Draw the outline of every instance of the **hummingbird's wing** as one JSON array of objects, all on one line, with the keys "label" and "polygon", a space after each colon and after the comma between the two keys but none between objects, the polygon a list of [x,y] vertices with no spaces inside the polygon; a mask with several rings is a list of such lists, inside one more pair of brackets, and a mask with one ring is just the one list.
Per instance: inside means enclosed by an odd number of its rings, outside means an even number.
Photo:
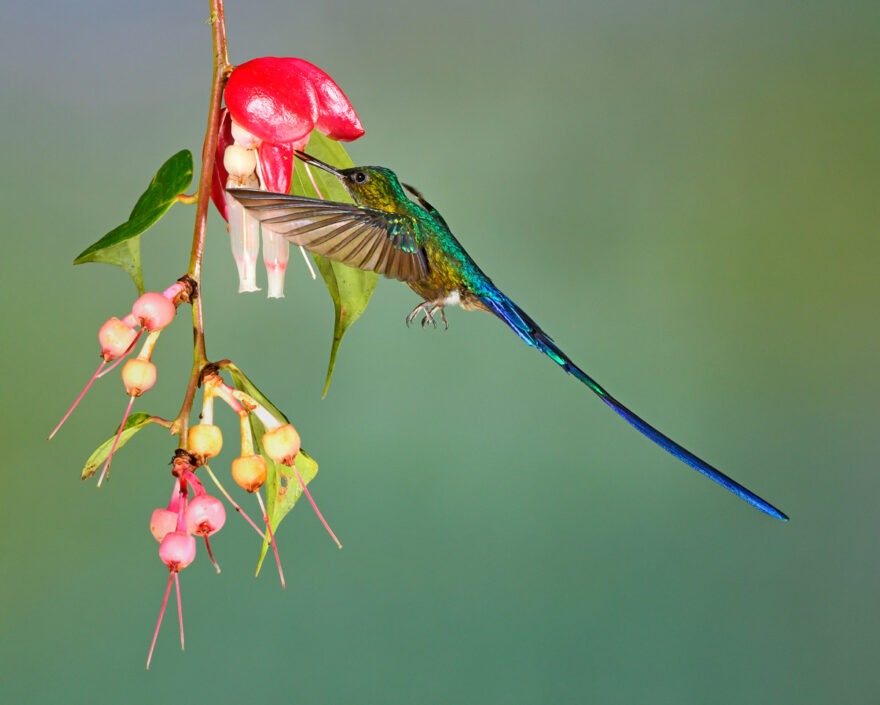
[{"label": "hummingbird's wing", "polygon": [[413,217],[355,205],[249,189],[228,189],[228,193],[241,203],[250,215],[261,221],[264,228],[280,234],[294,244],[304,247],[312,252],[356,268],[373,271],[403,281],[417,281],[427,277],[429,270],[426,256],[420,242],[418,225]]}]

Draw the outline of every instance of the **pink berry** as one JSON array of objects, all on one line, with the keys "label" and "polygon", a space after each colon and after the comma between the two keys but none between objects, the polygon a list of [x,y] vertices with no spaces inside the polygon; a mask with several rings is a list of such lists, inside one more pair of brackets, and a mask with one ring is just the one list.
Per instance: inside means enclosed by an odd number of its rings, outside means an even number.
[{"label": "pink berry", "polygon": [[301,442],[299,434],[291,424],[285,424],[264,434],[262,442],[268,456],[276,462],[289,466],[293,464],[295,456],[299,453]]},{"label": "pink berry", "polygon": [[159,292],[147,292],[137,299],[132,308],[132,315],[149,331],[160,330],[165,327],[173,320],[176,310],[174,304]]},{"label": "pink berry", "polygon": [[223,528],[226,518],[225,508],[220,500],[215,497],[205,494],[194,498],[187,507],[185,513],[186,528],[189,533],[202,536],[209,536]]},{"label": "pink berry", "polygon": [[178,572],[192,563],[196,554],[196,542],[194,537],[183,531],[171,531],[162,540],[159,547],[159,557],[168,567],[171,571]]},{"label": "pink berry", "polygon": [[155,539],[160,542],[165,538],[165,536],[176,529],[177,521],[177,513],[163,508],[158,508],[153,511],[150,521],[150,530]]},{"label": "pink berry", "polygon": [[122,378],[126,391],[129,396],[136,397],[147,391],[155,385],[157,378],[157,371],[156,367],[152,362],[138,358],[134,358],[127,361],[122,370]]},{"label": "pink berry", "polygon": [[101,354],[105,361],[109,362],[118,358],[127,352],[137,337],[137,332],[116,317],[112,317],[105,322],[99,330],[98,337],[101,348]]}]

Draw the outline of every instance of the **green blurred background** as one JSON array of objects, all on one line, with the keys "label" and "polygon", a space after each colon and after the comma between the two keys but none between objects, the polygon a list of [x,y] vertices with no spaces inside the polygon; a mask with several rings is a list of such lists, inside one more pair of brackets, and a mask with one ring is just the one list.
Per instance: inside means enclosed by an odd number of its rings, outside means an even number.
[{"label": "green blurred background", "polygon": [[[256,540],[234,515],[216,540],[221,576],[202,558],[182,574],[187,652],[178,650],[174,609],[167,616],[151,672],[142,669],[167,575],[146,526],[152,508],[168,501],[171,440],[157,429],[144,432],[117,457],[112,482],[100,491],[78,479],[84,457],[118,424],[126,399],[116,378],[98,385],[52,444],[44,438],[95,366],[99,323],[127,311],[135,291],[121,269],[69,263],[79,251],[123,220],[159,163],[182,147],[199,153],[207,108],[211,54],[207,2],[54,2],[7,6],[0,32],[4,241],[2,265],[4,510],[0,519],[0,701],[5,703],[156,702],[451,703],[874,703],[880,691],[880,639],[877,442],[880,161],[880,6],[875,2],[460,2],[228,2],[231,61],[272,54],[305,56],[333,74],[357,107],[368,134],[349,149],[356,162],[386,164],[426,193],[484,269],[585,368],[639,413],[791,514],[789,525],[766,518],[656,448],[487,315],[451,311],[448,333],[406,329],[403,320],[416,298],[401,284],[385,282],[343,346],[330,396],[320,399],[333,314],[326,292],[293,256],[285,301],[238,294],[221,220],[212,212],[204,284],[209,356],[233,358],[294,419],[322,469],[313,491],[346,548],[337,552],[306,505],[296,509],[278,532],[289,585],[281,592],[271,566],[255,581]],[[161,288],[185,271],[194,210],[179,205],[143,241],[147,286]],[[159,341],[160,384],[136,407],[171,417],[178,406],[190,359],[188,324],[181,319]],[[226,475],[232,440],[214,468]]]}]

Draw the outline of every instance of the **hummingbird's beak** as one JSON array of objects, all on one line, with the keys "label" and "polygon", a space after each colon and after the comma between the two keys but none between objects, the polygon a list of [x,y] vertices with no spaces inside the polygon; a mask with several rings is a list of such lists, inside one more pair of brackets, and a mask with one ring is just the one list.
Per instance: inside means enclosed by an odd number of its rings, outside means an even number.
[{"label": "hummingbird's beak", "polygon": [[318,167],[337,177],[341,177],[342,175],[337,169],[313,157],[306,153],[299,150],[295,150],[295,156],[305,163]]}]

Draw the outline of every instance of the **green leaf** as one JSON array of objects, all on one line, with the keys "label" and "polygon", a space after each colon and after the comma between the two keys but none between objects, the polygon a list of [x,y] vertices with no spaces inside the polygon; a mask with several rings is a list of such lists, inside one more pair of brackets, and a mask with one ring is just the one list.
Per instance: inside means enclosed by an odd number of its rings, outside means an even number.
[{"label": "green leaf", "polygon": [[[266,508],[273,534],[282,520],[293,508],[304,492],[292,468],[276,463],[265,454],[261,440],[266,428],[255,414],[249,414],[248,418],[254,438],[255,451],[264,456],[267,463],[266,498]],[[220,368],[229,372],[237,389],[246,393],[258,402],[280,421],[289,423],[288,419],[278,408],[274,406],[239,368],[231,362],[226,361],[219,364]],[[317,462],[301,449],[296,458],[295,465],[307,486],[319,472]],[[267,532],[258,560],[256,571],[258,575],[270,544],[269,537]]]},{"label": "green leaf", "polygon": [[102,262],[121,267],[130,274],[140,293],[144,291],[139,235],[147,230],[163,216],[190,185],[193,175],[193,158],[189,150],[182,150],[166,161],[154,176],[146,190],[139,198],[126,222],[113,229],[77,256],[73,263]]},{"label": "green leaf", "polygon": [[[341,263],[332,261],[318,255],[313,256],[333,301],[335,312],[334,332],[325,384],[322,397],[327,394],[335,365],[338,350],[344,335],[351,326],[365,311],[379,278],[376,273],[355,269]],[[319,197],[307,173],[312,175],[325,199],[341,202],[352,202],[344,188],[335,177],[319,169],[309,167],[309,173],[301,162],[293,173],[292,190],[294,194],[310,197]],[[342,169],[354,165],[339,143],[313,131],[307,148],[310,155]]]},{"label": "green leaf", "polygon": [[[104,442],[90,455],[83,468],[81,478],[85,480],[94,475],[96,471],[106,460],[109,455],[116,437],[117,429],[113,435]],[[137,412],[130,415],[124,426],[117,445],[116,451],[123,447],[134,435],[153,421],[152,415],[144,412]]]}]

